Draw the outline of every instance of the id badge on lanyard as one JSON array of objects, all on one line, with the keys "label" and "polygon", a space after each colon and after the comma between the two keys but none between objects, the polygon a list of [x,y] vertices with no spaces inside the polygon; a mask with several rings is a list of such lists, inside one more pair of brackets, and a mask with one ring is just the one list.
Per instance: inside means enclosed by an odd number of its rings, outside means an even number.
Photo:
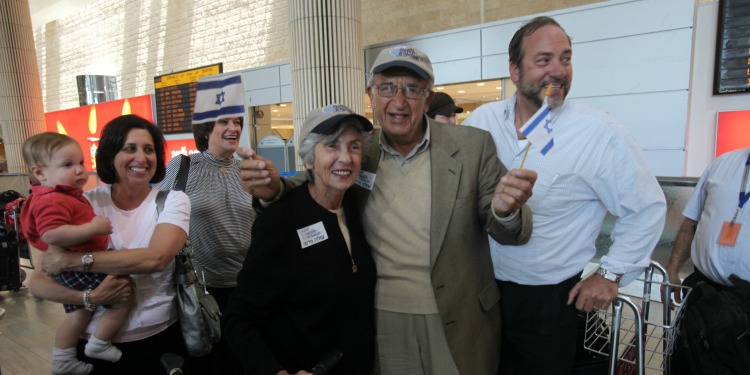
[{"label": "id badge on lanyard", "polygon": [[746,192],[746,187],[748,178],[748,174],[750,170],[750,156],[749,154],[745,166],[739,194],[739,203],[733,219],[730,221],[726,221],[723,223],[721,232],[719,238],[718,243],[722,245],[735,246],[742,224],[736,222],[737,217],[740,212],[750,197],[750,193]]}]

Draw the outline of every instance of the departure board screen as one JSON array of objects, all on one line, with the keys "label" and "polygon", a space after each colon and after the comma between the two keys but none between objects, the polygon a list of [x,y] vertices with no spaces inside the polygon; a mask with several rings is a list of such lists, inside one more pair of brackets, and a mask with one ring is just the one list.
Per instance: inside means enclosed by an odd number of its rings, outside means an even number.
[{"label": "departure board screen", "polygon": [[156,118],[157,124],[165,134],[192,132],[191,127],[192,109],[195,102],[196,84],[200,77],[222,73],[222,63],[216,64],[158,76],[154,76]]},{"label": "departure board screen", "polygon": [[714,94],[726,94],[746,92],[750,92],[750,0],[720,0],[720,6],[718,24],[714,86]]}]

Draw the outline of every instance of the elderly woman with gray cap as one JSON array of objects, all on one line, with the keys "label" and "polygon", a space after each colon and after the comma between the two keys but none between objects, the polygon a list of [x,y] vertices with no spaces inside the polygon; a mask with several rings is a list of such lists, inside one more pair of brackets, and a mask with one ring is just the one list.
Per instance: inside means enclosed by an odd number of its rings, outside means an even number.
[{"label": "elderly woman with gray cap", "polygon": [[[253,226],[253,240],[226,315],[226,333],[232,348],[248,374],[307,374],[318,362],[328,366],[328,374],[371,374],[374,353],[374,311],[375,265],[360,222],[360,212],[349,191],[357,180],[361,167],[363,141],[373,126],[366,118],[352,113],[346,106],[334,104],[313,111],[308,115],[301,130],[299,154],[306,168],[307,180],[261,214]],[[340,358],[340,363],[331,368],[330,362]]]},{"label": "elderly woman with gray cap", "polygon": [[[235,288],[237,275],[241,268],[251,241],[251,229],[256,216],[252,206],[252,196],[240,186],[239,161],[232,157],[238,147],[243,126],[244,106],[244,92],[240,74],[202,79],[197,83],[196,101],[193,116],[193,131],[196,147],[201,152],[192,154],[188,157],[173,157],[168,164],[165,179],[159,184],[159,188],[181,190],[187,194],[192,204],[189,238],[193,252],[193,259],[196,269],[204,279],[209,293],[215,297],[221,312],[225,312],[229,297]],[[203,358],[190,358],[191,367],[198,369],[196,373],[221,375],[240,372],[240,365],[223,339],[215,345],[211,353]]]}]

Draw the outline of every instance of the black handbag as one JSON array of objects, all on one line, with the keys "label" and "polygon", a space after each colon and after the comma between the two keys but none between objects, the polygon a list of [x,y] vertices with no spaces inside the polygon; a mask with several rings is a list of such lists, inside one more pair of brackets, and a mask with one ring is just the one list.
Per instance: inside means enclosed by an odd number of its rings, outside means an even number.
[{"label": "black handbag", "polygon": [[[173,279],[176,289],[178,313],[184,342],[191,356],[199,357],[210,353],[214,344],[221,340],[220,319],[221,315],[217,301],[209,294],[194,267],[192,262],[190,245],[188,240],[184,247],[175,258],[175,265]],[[158,191],[156,202],[158,214],[162,211],[167,196],[170,191]],[[183,164],[188,164],[186,156],[182,158],[179,174],[187,175]],[[178,175],[178,181],[183,177]],[[185,176],[182,187],[184,188]]]}]

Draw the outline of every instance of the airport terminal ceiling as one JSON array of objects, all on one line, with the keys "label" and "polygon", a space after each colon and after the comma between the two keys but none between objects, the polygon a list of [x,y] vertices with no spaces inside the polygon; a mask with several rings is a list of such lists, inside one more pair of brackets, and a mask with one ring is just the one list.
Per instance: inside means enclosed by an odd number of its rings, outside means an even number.
[{"label": "airport terminal ceiling", "polygon": [[[461,17],[445,16],[439,12],[428,18],[433,27],[414,20],[391,27],[392,18],[376,17],[393,8],[394,0],[370,1],[362,0],[363,26],[369,31],[363,37],[363,46],[374,46],[394,41],[419,39],[427,44],[435,34],[441,37],[473,32],[501,39],[513,28],[512,21],[534,13],[548,13],[565,19],[581,46],[574,97],[610,112],[631,128],[656,170],[663,175],[699,175],[714,155],[716,112],[747,109],[747,97],[738,94],[713,97],[704,87],[711,83],[705,72],[712,69],[718,0],[565,0],[540,0],[534,8],[527,2],[472,0],[460,3],[467,11]],[[65,24],[80,13],[91,14],[91,10],[108,8],[110,4],[139,3],[146,4],[151,1],[121,0],[108,1],[80,0],[28,0],[36,30],[35,38],[64,37]],[[55,64],[61,50],[46,51],[43,42],[39,55],[46,110],[51,111],[67,108],[77,99],[75,89],[69,82],[70,70]],[[146,63],[147,69],[126,66],[131,81],[118,82],[118,88],[126,94],[147,92],[150,80],[145,78],[166,70],[159,65]],[[493,78],[507,75],[507,69],[498,64],[498,51],[491,40],[483,38],[486,43],[480,50],[483,61],[481,77]],[[624,10],[621,15],[630,15],[606,23],[606,37],[588,38],[584,28],[597,27],[596,18],[589,22],[586,14],[601,14],[615,8]],[[623,73],[613,76],[614,83],[604,88],[596,82],[613,63]],[[409,8],[423,10],[447,4],[442,0],[415,0]],[[266,65],[288,61],[283,47],[276,50]],[[604,64],[600,63],[594,51],[606,47],[610,52],[606,55],[615,59]],[[466,44],[456,44],[444,53],[444,49],[435,50],[447,62],[454,56],[445,53],[462,49]],[[377,18],[381,30],[387,30],[391,36],[388,40],[371,27]],[[49,21],[64,17],[66,22],[54,23],[41,32],[39,27],[45,24],[44,17]],[[278,5],[278,11],[285,14],[285,0],[265,0]],[[238,67],[239,62],[233,61],[224,71],[234,71],[252,67]],[[451,77],[450,82],[465,82],[479,77]],[[237,0],[228,3],[250,5],[257,1]],[[185,0],[185,4],[202,4],[208,0]],[[639,16],[641,22],[631,23],[621,20]],[[500,8],[516,7],[514,11],[500,14]],[[454,25],[457,18],[469,23],[465,25]],[[517,14],[517,4],[525,8],[525,13]],[[44,69],[49,66],[60,67],[60,72]],[[650,69],[635,69],[647,62]],[[372,9],[376,4],[382,4],[377,12]],[[633,49],[632,54],[616,53]],[[469,107],[457,97],[459,105]],[[512,89],[514,85],[508,84],[505,91]],[[161,4],[178,3],[161,0]],[[61,45],[62,51],[72,50]],[[635,106],[640,111],[628,111]],[[641,24],[647,32],[638,28]]]}]

